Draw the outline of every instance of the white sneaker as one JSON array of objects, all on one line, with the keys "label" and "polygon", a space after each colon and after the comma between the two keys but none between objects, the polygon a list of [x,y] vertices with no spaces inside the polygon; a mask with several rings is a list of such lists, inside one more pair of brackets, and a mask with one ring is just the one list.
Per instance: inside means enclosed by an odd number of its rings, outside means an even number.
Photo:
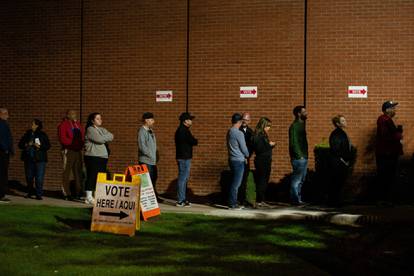
[{"label": "white sneaker", "polygon": [[94,203],[94,199],[92,198],[86,198],[85,200],[85,204],[88,204],[93,205]]}]

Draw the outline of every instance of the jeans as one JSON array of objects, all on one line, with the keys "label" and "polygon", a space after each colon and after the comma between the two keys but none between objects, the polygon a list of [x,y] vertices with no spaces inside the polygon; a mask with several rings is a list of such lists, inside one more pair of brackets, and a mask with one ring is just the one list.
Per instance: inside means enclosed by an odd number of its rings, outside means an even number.
[{"label": "jeans", "polygon": [[[41,197],[43,194],[43,183],[45,172],[46,166],[46,162],[37,162],[30,160],[24,161],[25,173],[28,189],[28,194],[33,195],[35,194],[37,197]],[[35,191],[33,185],[33,184],[33,180],[35,183]]]},{"label": "jeans", "polygon": [[293,160],[291,161],[293,172],[292,171],[291,182],[291,187],[290,191],[291,199],[294,203],[302,203],[301,189],[306,177],[308,160],[306,159],[296,159],[298,160]]},{"label": "jeans", "polygon": [[232,181],[230,186],[229,197],[229,207],[233,207],[237,206],[237,200],[238,190],[241,184],[245,167],[245,162],[243,161],[234,161],[230,160],[229,163],[230,168],[232,172]]},{"label": "jeans", "polygon": [[187,184],[189,179],[190,173],[191,163],[191,159],[177,159],[178,169],[177,190],[177,203],[181,203],[186,201],[186,194]]},{"label": "jeans", "polygon": [[9,158],[9,154],[4,152],[1,149],[0,151],[0,199],[4,197],[5,195],[8,183],[8,176]]},{"label": "jeans", "polygon": [[241,184],[239,188],[238,195],[238,199],[242,204],[246,203],[246,197],[247,183],[248,177],[250,170],[250,166],[249,164],[250,160],[248,160],[248,161],[245,165],[243,176]]}]

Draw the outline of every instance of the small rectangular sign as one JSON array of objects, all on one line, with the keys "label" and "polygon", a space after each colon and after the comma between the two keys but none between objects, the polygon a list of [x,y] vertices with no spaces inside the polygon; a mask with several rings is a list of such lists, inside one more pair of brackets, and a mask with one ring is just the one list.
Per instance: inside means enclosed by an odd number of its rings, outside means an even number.
[{"label": "small rectangular sign", "polygon": [[134,177],[135,176],[140,177],[140,208],[143,219],[146,221],[148,218],[160,215],[160,208],[158,204],[157,199],[151,179],[149,173],[148,169],[146,165],[135,165],[133,166],[129,166],[126,170],[125,175]]},{"label": "small rectangular sign", "polygon": [[240,98],[257,98],[258,93],[257,86],[248,86],[244,87],[240,87]]},{"label": "small rectangular sign", "polygon": [[368,90],[367,86],[348,86],[348,98],[367,98],[368,96]]},{"label": "small rectangular sign", "polygon": [[156,91],[156,102],[172,102],[173,98],[173,91],[171,90],[167,91]]}]

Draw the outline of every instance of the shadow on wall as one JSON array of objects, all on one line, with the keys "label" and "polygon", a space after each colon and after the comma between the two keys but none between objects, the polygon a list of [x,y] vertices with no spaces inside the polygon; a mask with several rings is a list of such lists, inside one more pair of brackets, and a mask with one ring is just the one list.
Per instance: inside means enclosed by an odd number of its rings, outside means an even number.
[{"label": "shadow on wall", "polygon": [[[204,204],[222,204],[227,201],[225,201],[227,194],[226,190],[222,188],[220,192],[213,193],[206,195],[196,195],[191,188],[187,188],[187,200],[193,203]],[[172,180],[167,189],[161,196],[168,199],[173,200],[177,200],[177,179]],[[222,177],[220,181],[221,185],[226,185],[226,176]],[[223,174],[228,175],[223,170],[222,175]]]},{"label": "shadow on wall", "polygon": [[[403,204],[412,204],[414,201],[413,195],[414,193],[414,154],[410,157],[404,157],[399,160],[399,162],[395,185],[391,187],[391,194],[390,198],[394,203]],[[368,204],[376,202],[378,197],[377,180],[376,173],[375,172],[368,174],[363,174],[360,178],[360,189],[357,194],[355,198],[355,202],[363,204],[366,203]]]},{"label": "shadow on wall", "polygon": [[[27,194],[28,192],[27,185],[20,182],[21,181],[14,180],[10,180],[8,183],[8,190],[7,194],[18,196],[21,196],[21,193]],[[43,195],[47,197],[58,198],[62,198],[62,193],[61,191],[53,190],[55,191],[45,190],[43,191]]]},{"label": "shadow on wall", "polygon": [[[307,203],[318,204],[324,203],[326,188],[329,184],[329,168],[327,164],[326,154],[323,150],[315,154],[315,170],[308,170],[307,178],[302,188],[303,198]],[[349,203],[364,204],[375,203],[377,194],[376,173],[374,172],[358,173],[352,177],[358,181],[349,181],[346,185],[344,191],[345,201]],[[414,153],[413,156],[402,158],[399,163],[399,169],[395,185],[392,189],[392,197],[394,202],[402,204],[413,203],[414,185]],[[203,204],[214,204],[227,205],[229,185],[232,176],[230,170],[223,170],[220,175],[219,185],[220,187],[220,192],[212,193],[204,196],[196,195],[191,188],[187,190],[188,199],[192,202]],[[290,202],[290,190],[291,174],[286,174],[278,183],[272,182],[267,186],[266,195],[266,200],[274,202]],[[27,186],[16,180],[11,180],[9,183],[9,194],[19,195],[21,193],[27,193]],[[166,191],[162,196],[176,201],[176,191],[177,179],[174,179],[169,185]],[[51,191],[45,190],[44,195],[50,197],[59,198],[63,197],[61,191]]]},{"label": "shadow on wall", "polygon": [[368,135],[368,141],[367,141],[365,149],[363,153],[363,158],[364,158],[363,162],[366,163],[371,164],[375,164],[375,154],[376,134],[376,128],[372,128]]},{"label": "shadow on wall", "polygon": [[[266,194],[266,200],[273,202],[280,202],[289,203],[290,201],[291,174],[286,174],[278,183],[274,182],[270,182],[267,187]],[[304,201],[310,203],[321,203],[322,186],[320,181],[316,181],[315,174],[314,170],[308,170],[307,177],[302,187],[302,196]]]}]

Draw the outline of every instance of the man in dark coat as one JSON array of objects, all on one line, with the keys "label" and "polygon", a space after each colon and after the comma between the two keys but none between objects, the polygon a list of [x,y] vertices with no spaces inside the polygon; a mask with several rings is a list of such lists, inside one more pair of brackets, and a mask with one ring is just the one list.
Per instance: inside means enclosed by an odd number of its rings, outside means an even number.
[{"label": "man in dark coat", "polygon": [[10,156],[14,154],[13,140],[12,137],[9,125],[8,126],[7,120],[9,117],[8,110],[5,108],[0,108],[0,202],[6,202],[11,201],[5,197],[7,187],[8,183],[8,174],[9,160]]},{"label": "man in dark coat", "polygon": [[243,132],[247,148],[248,148],[249,153],[249,157],[247,158],[247,162],[245,163],[245,167],[242,182],[239,189],[238,194],[238,198],[239,202],[243,205],[248,205],[246,197],[246,193],[248,176],[250,171],[250,157],[252,156],[253,152],[253,136],[254,132],[249,126],[251,119],[251,115],[247,112],[246,112],[242,114],[242,124],[240,128],[239,129]]},{"label": "man in dark coat", "polygon": [[190,207],[191,205],[186,196],[187,184],[189,179],[190,173],[191,163],[193,152],[193,146],[198,145],[198,140],[191,134],[190,128],[192,125],[192,121],[195,117],[189,113],[185,112],[179,116],[180,124],[176,131],[175,136],[176,154],[176,158],[178,166],[177,191],[177,200],[176,207]]},{"label": "man in dark coat", "polygon": [[397,103],[392,101],[385,101],[382,106],[382,110],[383,114],[378,118],[377,123],[376,148],[376,154],[377,176],[378,177],[377,186],[378,199],[382,201],[390,201],[391,187],[393,187],[395,183],[397,172],[397,168],[399,156],[403,154],[402,143],[402,126],[397,127],[394,123],[392,118],[395,116]]}]

